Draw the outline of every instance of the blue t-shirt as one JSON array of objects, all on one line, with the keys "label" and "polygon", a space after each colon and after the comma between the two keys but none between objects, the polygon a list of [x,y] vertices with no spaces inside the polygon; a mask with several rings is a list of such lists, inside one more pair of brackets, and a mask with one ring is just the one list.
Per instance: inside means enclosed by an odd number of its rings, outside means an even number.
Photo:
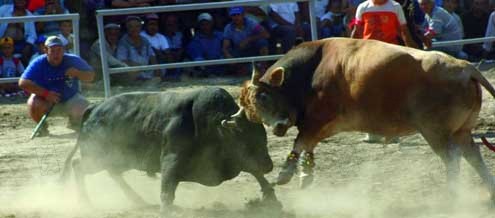
[{"label": "blue t-shirt", "polygon": [[82,71],[93,71],[92,67],[88,63],[78,56],[71,54],[64,54],[62,63],[58,66],[53,66],[49,64],[46,54],[44,54],[31,61],[20,78],[30,80],[43,88],[62,94],[61,102],[65,102],[79,92],[79,82],[77,78],[70,79],[65,76],[67,70],[72,67]]},{"label": "blue t-shirt", "polygon": [[219,59],[223,57],[222,48],[223,33],[215,31],[211,37],[205,35],[201,33],[196,34],[192,40],[189,44],[187,48],[187,53],[194,61],[205,60]]},{"label": "blue t-shirt", "polygon": [[249,37],[257,34],[262,31],[262,26],[254,21],[248,18],[244,18],[244,25],[243,29],[236,29],[235,25],[232,22],[228,24],[227,25],[224,29],[224,36],[223,34],[224,39],[231,40],[232,44],[235,49],[238,49],[240,42]]}]

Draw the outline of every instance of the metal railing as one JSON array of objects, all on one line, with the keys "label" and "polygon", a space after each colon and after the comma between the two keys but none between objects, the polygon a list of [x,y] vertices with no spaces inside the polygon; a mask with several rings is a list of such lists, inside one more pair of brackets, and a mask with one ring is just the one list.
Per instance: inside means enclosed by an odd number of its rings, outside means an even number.
[{"label": "metal railing", "polygon": [[[245,1],[219,2],[209,3],[163,6],[145,7],[120,9],[105,9],[96,11],[97,25],[100,45],[105,45],[105,41],[103,26],[104,26],[103,19],[104,16],[154,13],[182,11],[199,10],[219,8],[225,8],[237,6],[255,6],[264,5],[272,3],[301,2],[309,1],[309,10],[311,30],[311,35],[313,40],[317,40],[316,21],[313,10],[314,6],[314,0],[247,0]],[[255,61],[263,61],[276,60],[283,55],[275,55],[255,57],[234,58],[213,60],[184,62],[165,64],[160,64],[145,66],[126,67],[116,68],[109,68],[105,55],[101,55],[101,60],[105,94],[106,99],[111,96],[110,85],[110,74],[124,73],[134,71],[151,70],[184,67],[190,67],[223,64],[243,63]],[[100,54],[106,54],[106,50],[105,46],[100,46]]]},{"label": "metal railing", "polygon": [[[35,22],[58,21],[67,20],[71,20],[72,24],[74,39],[73,44],[74,42],[74,52],[76,55],[80,55],[79,38],[79,14],[71,13],[73,14],[68,14],[46,15],[27,16],[17,17],[0,17],[0,23],[14,23]],[[0,78],[0,84],[5,83],[11,83],[19,81],[19,77],[10,77],[8,78]]]},{"label": "metal railing", "polygon": [[456,45],[472,44],[486,42],[491,41],[495,41],[495,37],[483,37],[481,38],[474,38],[458,40],[443,41],[439,42],[434,42],[432,43],[432,47],[442,47]]}]

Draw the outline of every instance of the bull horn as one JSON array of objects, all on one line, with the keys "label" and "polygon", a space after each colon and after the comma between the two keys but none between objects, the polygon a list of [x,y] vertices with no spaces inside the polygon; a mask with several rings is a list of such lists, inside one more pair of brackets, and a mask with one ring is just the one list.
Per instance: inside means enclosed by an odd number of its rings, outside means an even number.
[{"label": "bull horn", "polygon": [[229,120],[226,119],[221,121],[221,125],[226,128],[235,128],[239,127],[237,125],[236,120],[244,116],[244,108],[241,107],[239,110],[239,111],[232,115],[231,116]]},{"label": "bull horn", "polygon": [[233,128],[237,128],[237,123],[233,120],[222,120],[221,123],[222,127],[230,129]]},{"label": "bull horn", "polygon": [[243,107],[241,107],[238,112],[234,113],[236,114],[231,115],[231,118],[236,119],[236,118],[240,118],[244,116],[245,110]]},{"label": "bull horn", "polygon": [[262,75],[258,70],[253,61],[252,64],[252,70],[251,83],[254,85],[259,85],[259,79],[260,79]]}]

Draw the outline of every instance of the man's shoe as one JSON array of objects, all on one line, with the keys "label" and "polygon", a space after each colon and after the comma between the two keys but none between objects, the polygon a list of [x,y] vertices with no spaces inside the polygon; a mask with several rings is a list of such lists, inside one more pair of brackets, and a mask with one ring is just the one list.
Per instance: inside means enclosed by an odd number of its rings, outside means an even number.
[{"label": "man's shoe", "polygon": [[45,124],[45,125],[41,127],[38,131],[36,135],[38,137],[44,137],[49,136],[49,132],[47,124]]}]

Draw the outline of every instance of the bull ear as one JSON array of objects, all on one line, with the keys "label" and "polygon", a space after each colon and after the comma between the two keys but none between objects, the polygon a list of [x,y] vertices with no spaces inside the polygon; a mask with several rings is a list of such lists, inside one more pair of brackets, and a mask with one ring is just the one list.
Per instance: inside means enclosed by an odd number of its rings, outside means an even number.
[{"label": "bull ear", "polygon": [[259,86],[259,81],[262,76],[262,73],[260,72],[259,71],[253,61],[252,66],[252,73],[251,82],[252,84],[257,86],[258,84]]},{"label": "bull ear", "polygon": [[284,80],[285,69],[282,67],[277,67],[268,74],[267,77],[268,83],[272,86],[277,87],[279,87],[283,84]]}]

